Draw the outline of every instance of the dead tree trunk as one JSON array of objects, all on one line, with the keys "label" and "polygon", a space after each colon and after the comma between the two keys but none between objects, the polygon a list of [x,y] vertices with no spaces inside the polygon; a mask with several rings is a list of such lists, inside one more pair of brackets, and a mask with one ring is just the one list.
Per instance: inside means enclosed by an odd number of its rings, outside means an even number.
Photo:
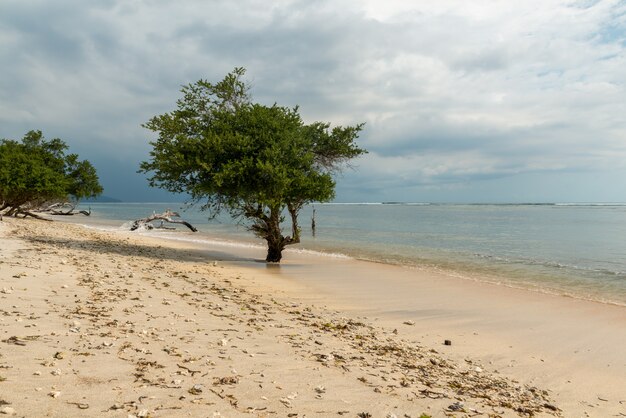
[{"label": "dead tree trunk", "polygon": [[130,228],[131,231],[137,230],[139,227],[144,226],[149,229],[151,229],[155,227],[150,223],[158,220],[176,224],[181,224],[185,226],[194,232],[197,232],[197,229],[189,223],[183,220],[176,219],[172,219],[172,217],[181,217],[177,212],[170,211],[169,209],[164,212],[165,213],[159,214],[154,213],[149,217],[133,221],[133,223]]},{"label": "dead tree trunk", "polygon": [[[74,215],[78,213],[87,216],[91,216],[91,208],[89,207],[88,211],[83,210],[75,211],[76,205],[68,202],[63,203],[59,203],[51,205],[44,210],[44,211],[49,213],[53,215],[62,216],[70,216]],[[62,208],[69,206],[69,209],[64,209]]]}]

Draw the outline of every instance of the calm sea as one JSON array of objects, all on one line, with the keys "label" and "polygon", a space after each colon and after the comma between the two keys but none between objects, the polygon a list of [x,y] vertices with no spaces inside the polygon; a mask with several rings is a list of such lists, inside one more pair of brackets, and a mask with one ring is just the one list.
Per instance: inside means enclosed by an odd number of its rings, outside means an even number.
[{"label": "calm sea", "polygon": [[[320,204],[304,208],[301,214],[302,243],[285,253],[289,258],[289,251],[316,251],[335,257],[344,256],[417,268],[439,269],[460,277],[481,280],[622,305],[626,305],[626,204],[471,205],[438,204]],[[176,233],[177,238],[205,242],[219,242],[243,246],[264,245],[263,241],[256,239],[242,226],[225,217],[209,221],[206,214],[195,208],[185,209],[181,203],[88,203],[94,214],[83,223],[98,224],[106,228],[119,228],[127,221],[137,219],[168,208],[179,211],[182,217],[199,228],[200,233],[192,234],[183,227]],[[316,229],[314,235],[311,226],[313,208],[315,212]]]}]

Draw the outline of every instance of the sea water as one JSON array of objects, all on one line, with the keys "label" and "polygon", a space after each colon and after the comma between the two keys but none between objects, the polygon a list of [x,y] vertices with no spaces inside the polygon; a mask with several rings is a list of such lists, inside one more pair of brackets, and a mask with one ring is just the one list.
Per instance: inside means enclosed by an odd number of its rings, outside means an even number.
[{"label": "sea water", "polygon": [[[347,257],[397,265],[418,269],[436,269],[462,278],[495,282],[505,285],[622,305],[626,305],[626,204],[583,204],[491,205],[490,204],[318,204],[305,207],[299,217],[302,233],[301,244],[289,248],[285,254],[288,259],[290,251],[314,251],[330,257]],[[157,230],[151,233],[165,237],[209,243],[217,241],[225,245],[264,247],[264,242],[253,237],[244,224],[223,216],[208,220],[208,214],[194,207],[189,208],[179,203],[87,203],[93,211],[88,223],[106,228],[120,228],[126,222],[170,209],[180,212],[181,218],[198,227],[199,233],[189,233],[183,225],[176,225],[178,231],[165,233]],[[311,230],[314,209],[316,229]],[[286,224],[284,235],[290,235],[290,226]]]}]

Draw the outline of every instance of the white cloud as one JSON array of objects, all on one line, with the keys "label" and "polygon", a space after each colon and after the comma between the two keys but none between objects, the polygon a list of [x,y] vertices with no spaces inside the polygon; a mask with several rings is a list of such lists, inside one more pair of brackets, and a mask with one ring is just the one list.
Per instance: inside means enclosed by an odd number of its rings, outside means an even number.
[{"label": "white cloud", "polygon": [[121,146],[144,159],[150,134],[139,126],[152,115],[172,109],[181,85],[201,78],[218,79],[235,66],[245,66],[253,83],[255,98],[266,103],[299,104],[306,120],[327,120],[343,124],[367,121],[362,143],[373,152],[361,161],[369,185],[470,182],[492,177],[547,170],[601,170],[608,166],[622,166],[626,160],[626,26],[626,3],[616,0],[592,1],[535,0],[522,2],[449,0],[433,2],[402,1],[321,1],[287,0],[268,3],[259,1],[108,1],[95,4],[80,1],[24,2],[7,0],[0,3],[0,61],[10,64],[0,67],[0,137],[21,137],[26,127],[39,128],[53,136],[92,142],[94,148],[105,153]]}]

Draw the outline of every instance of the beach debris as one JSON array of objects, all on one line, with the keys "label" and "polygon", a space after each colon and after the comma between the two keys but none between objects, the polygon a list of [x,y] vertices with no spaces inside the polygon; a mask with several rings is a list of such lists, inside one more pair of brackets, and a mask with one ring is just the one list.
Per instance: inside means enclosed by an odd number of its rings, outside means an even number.
[{"label": "beach debris", "polygon": [[320,385],[314,388],[315,392],[319,394],[322,394],[326,392],[326,388],[324,386]]},{"label": "beach debris", "polygon": [[457,401],[447,407],[447,408],[449,411],[458,412],[465,412],[464,404],[461,402]]},{"label": "beach debris", "polygon": [[23,339],[21,339],[16,336],[12,336],[2,341],[8,344],[11,344],[20,346],[24,346],[26,345],[26,341]]},{"label": "beach debris", "polygon": [[67,401],[66,403],[68,404],[77,406],[78,408],[82,410],[89,409],[89,404],[85,403],[75,402],[71,402]]},{"label": "beach debris", "polygon": [[9,415],[16,415],[16,413],[15,409],[11,407],[6,406],[1,408],[0,409],[0,414]]},{"label": "beach debris", "polygon": [[203,391],[203,386],[200,384],[194,384],[188,391],[189,394],[196,395],[201,394]]},{"label": "beach debris", "polygon": [[214,382],[213,385],[231,385],[239,383],[239,377],[237,376],[226,376],[228,377],[214,378]]},{"label": "beach debris", "polygon": [[448,339],[444,340],[444,345],[449,346],[453,345],[452,344],[452,341]]},{"label": "beach debris", "polygon": [[200,370],[193,370],[185,366],[178,364],[177,363],[177,367],[181,369],[185,370],[190,373],[192,377],[197,373],[200,373]]},{"label": "beach debris", "polygon": [[63,359],[65,357],[65,353],[59,351],[58,353],[57,351],[53,357],[56,359]]},{"label": "beach debris", "polygon": [[415,325],[415,321],[411,320],[406,320],[408,321],[404,321],[403,324],[411,326]]},{"label": "beach debris", "polygon": [[58,398],[61,394],[61,392],[59,391],[52,391],[48,393],[48,397],[49,396],[53,398]]},{"label": "beach debris", "polygon": [[549,403],[545,403],[543,406],[547,409],[551,411],[557,412],[561,410],[557,407]]}]

